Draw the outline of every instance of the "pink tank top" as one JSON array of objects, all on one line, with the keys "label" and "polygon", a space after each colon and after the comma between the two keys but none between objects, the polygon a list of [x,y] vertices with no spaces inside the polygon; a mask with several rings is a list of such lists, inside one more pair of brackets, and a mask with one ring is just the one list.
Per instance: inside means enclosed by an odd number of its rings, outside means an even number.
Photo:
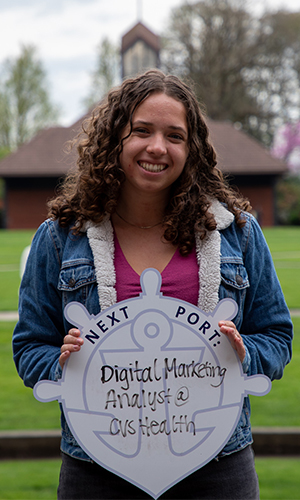
[{"label": "pink tank top", "polygon": [[[181,256],[178,248],[172,258],[161,274],[162,278],[162,282],[161,291],[164,295],[176,298],[197,305],[198,301],[199,288],[198,273],[198,267],[195,248],[188,256]],[[115,257],[114,262],[115,266],[117,299],[118,302],[138,296],[141,291],[140,281],[140,277],[130,265],[126,259],[115,234],[114,238],[115,250]]]}]

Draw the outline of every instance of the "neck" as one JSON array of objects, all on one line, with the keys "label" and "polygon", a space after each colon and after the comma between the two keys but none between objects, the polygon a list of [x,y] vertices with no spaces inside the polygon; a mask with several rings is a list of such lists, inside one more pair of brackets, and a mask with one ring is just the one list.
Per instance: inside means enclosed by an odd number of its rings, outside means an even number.
[{"label": "neck", "polygon": [[117,216],[124,222],[131,226],[141,229],[151,229],[162,224],[162,221],[156,223],[151,225],[146,225],[146,226],[133,223],[125,219],[122,215],[117,212],[116,211]]},{"label": "neck", "polygon": [[133,226],[145,229],[148,229],[160,225],[164,217],[166,204],[165,199],[160,199],[156,196],[154,200],[138,199],[134,197],[128,201],[128,200],[121,197],[116,208],[116,213],[120,219]]}]

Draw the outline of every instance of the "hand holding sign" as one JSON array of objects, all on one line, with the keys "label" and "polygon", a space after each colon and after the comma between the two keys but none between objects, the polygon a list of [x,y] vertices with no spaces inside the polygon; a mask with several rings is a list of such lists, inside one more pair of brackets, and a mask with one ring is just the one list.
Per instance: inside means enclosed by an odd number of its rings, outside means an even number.
[{"label": "hand holding sign", "polygon": [[155,270],[147,269],[141,277],[142,293],[138,298],[118,303],[96,316],[91,316],[80,303],[70,303],[65,312],[68,321],[80,329],[84,344],[80,352],[70,357],[64,368],[62,380],[58,382],[41,381],[34,387],[35,397],[41,401],[57,399],[62,402],[65,415],[72,432],[83,449],[99,464],[140,487],[156,498],[177,482],[215,457],[224,446],[235,428],[241,413],[244,396],[248,393],[263,395],[270,390],[270,381],[264,376],[247,377],[243,373],[239,359],[226,337],[219,332],[218,323],[221,319],[233,319],[237,310],[237,304],[231,299],[222,300],[210,316],[191,304],[160,294],[161,275]]}]

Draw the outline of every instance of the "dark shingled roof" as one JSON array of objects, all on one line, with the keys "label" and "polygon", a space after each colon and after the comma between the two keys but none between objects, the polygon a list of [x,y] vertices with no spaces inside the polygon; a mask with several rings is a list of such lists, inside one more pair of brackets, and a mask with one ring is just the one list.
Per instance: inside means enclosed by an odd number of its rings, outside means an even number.
[{"label": "dark shingled roof", "polygon": [[[59,177],[64,175],[74,163],[74,155],[66,156],[64,149],[66,142],[74,137],[79,130],[82,118],[70,127],[55,127],[43,130],[39,133],[28,143],[23,145],[15,152],[11,154],[0,162],[0,177]],[[211,140],[218,154],[218,165],[224,172],[236,175],[247,175],[282,174],[288,169],[283,161],[273,158],[267,150],[257,141],[243,132],[234,128],[230,122],[220,122],[207,119]]]},{"label": "dark shingled roof", "polygon": [[81,120],[80,120],[70,127],[52,127],[41,131],[29,142],[20,146],[17,151],[12,153],[0,162],[0,177],[58,177],[66,174],[74,162],[74,156],[72,161],[72,155],[66,155],[65,151],[65,147],[68,141],[74,138],[80,128]]},{"label": "dark shingled roof", "polygon": [[226,122],[214,121],[207,118],[207,122],[210,132],[211,141],[217,151],[218,165],[222,171],[235,175],[246,175],[283,174],[287,169],[286,164],[282,161],[273,157],[265,147],[255,139],[242,131],[235,128],[232,123]]}]

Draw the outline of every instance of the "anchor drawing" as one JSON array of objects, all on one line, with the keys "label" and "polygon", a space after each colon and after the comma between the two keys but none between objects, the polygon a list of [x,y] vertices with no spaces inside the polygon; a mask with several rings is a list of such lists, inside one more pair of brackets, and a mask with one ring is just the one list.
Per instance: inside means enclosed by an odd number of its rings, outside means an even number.
[{"label": "anchor drawing", "polygon": [[243,407],[243,398],[248,394],[263,395],[270,391],[271,381],[263,375],[247,376],[243,373],[241,364],[228,339],[219,333],[218,322],[222,319],[233,319],[237,312],[237,305],[231,298],[220,301],[213,313],[209,314],[186,302],[165,296],[160,292],[161,276],[155,269],[147,269],[141,276],[142,292],[139,297],[118,303],[95,316],[89,314],[82,304],[72,302],[66,306],[65,315],[69,322],[80,329],[84,344],[80,352],[72,355],[64,367],[62,379],[56,382],[42,380],[33,388],[36,399],[45,402],[56,399],[61,402],[69,427],[80,445],[94,461],[141,488],[156,498],[173,485],[214,458],[225,445],[237,425]]}]

